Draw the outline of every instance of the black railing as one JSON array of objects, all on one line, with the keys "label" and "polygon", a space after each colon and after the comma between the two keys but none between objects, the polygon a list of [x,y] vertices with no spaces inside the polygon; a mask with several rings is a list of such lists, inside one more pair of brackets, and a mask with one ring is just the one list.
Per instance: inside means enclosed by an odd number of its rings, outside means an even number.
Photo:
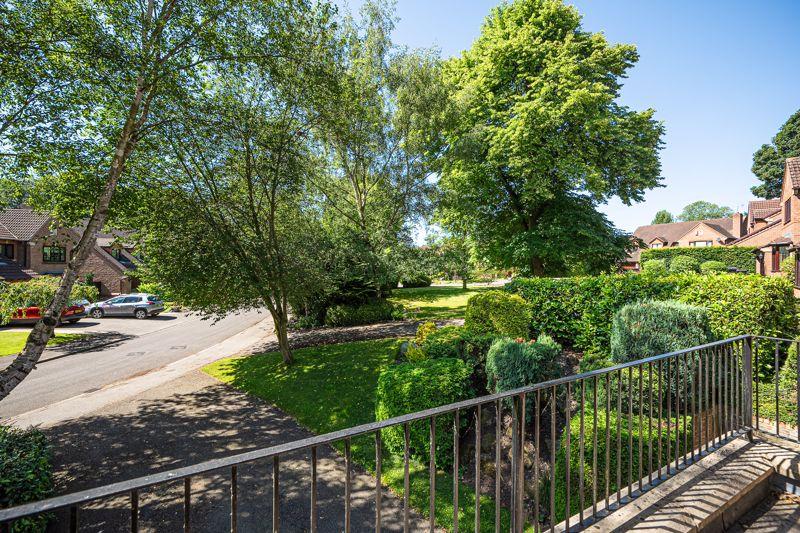
[{"label": "black railing", "polygon": [[[494,456],[494,531],[501,530],[501,506],[509,511],[512,531],[521,531],[530,524],[537,530],[578,529],[594,522],[706,454],[727,439],[749,431],[758,426],[759,400],[753,401],[753,355],[763,357],[765,342],[780,346],[793,341],[746,335],[496,394],[473,399],[305,439],[226,457],[80,492],[0,510],[0,521],[6,530],[17,520],[65,509],[70,532],[80,529],[80,508],[114,496],[129,495],[130,530],[139,530],[140,491],[183,481],[183,528],[191,531],[192,481],[213,472],[229,472],[230,531],[238,529],[239,506],[237,468],[262,459],[272,461],[272,530],[281,529],[280,503],[287,490],[281,483],[281,457],[301,450],[309,453],[308,483],[290,497],[296,497],[309,487],[310,511],[308,526],[312,532],[317,529],[317,452],[321,446],[338,445],[345,459],[341,512],[345,531],[351,530],[352,471],[351,440],[366,435],[374,439],[375,453],[374,475],[375,531],[382,527],[382,430],[401,427],[404,439],[404,464],[403,527],[408,532],[412,510],[409,501],[410,424],[427,422],[429,429],[429,529],[434,530],[436,479],[437,417],[453,417],[453,530],[459,531],[460,448],[466,434],[460,420],[469,417],[475,444],[474,458],[475,488],[474,530],[481,530],[480,495],[488,495],[481,482],[481,463]],[[510,475],[502,479],[504,416],[510,414],[510,466]],[[488,418],[494,418],[494,449],[487,452],[482,434]],[[776,347],[775,374],[786,354]],[[775,433],[782,435],[779,413]]]}]

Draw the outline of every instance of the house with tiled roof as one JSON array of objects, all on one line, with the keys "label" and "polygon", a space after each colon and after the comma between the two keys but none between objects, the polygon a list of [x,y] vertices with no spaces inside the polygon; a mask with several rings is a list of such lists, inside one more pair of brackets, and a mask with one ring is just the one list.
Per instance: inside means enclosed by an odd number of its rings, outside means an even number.
[{"label": "house with tiled roof", "polygon": [[[79,241],[83,227],[69,228],[55,226],[50,216],[35,211],[27,205],[0,211],[0,279],[8,282],[25,281],[37,276],[50,275],[58,276],[63,273],[74,246]],[[121,232],[98,233],[96,244],[78,276],[92,281],[103,296],[130,292],[134,289],[137,282],[129,273],[137,267],[131,244],[126,242]]]}]

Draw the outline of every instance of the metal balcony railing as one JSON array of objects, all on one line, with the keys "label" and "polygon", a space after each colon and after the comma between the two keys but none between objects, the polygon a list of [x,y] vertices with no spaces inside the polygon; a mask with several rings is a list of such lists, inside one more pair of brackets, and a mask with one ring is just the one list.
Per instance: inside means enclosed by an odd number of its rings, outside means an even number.
[{"label": "metal balcony railing", "polygon": [[[753,395],[754,371],[765,357],[766,349],[774,350],[776,435],[787,436],[781,429],[778,369],[791,340],[744,335],[708,344],[460,402],[279,445],[1,510],[0,522],[7,532],[15,520],[60,510],[68,517],[70,531],[80,530],[80,508],[113,496],[130,495],[130,531],[139,531],[139,492],[162,485],[183,482],[183,528],[191,531],[192,480],[213,472],[229,472],[230,531],[236,531],[239,511],[237,468],[259,460],[272,461],[272,531],[281,528],[280,503],[287,491],[281,483],[281,458],[293,452],[308,451],[309,466],[303,490],[290,492],[295,498],[307,488],[310,501],[309,530],[317,530],[317,452],[320,446],[342,444],[345,462],[341,509],[345,532],[351,529],[352,480],[351,439],[367,436],[375,440],[374,529],[380,531],[382,524],[382,431],[392,427],[402,428],[404,439],[404,530],[409,531],[409,428],[412,423],[427,423],[429,430],[429,529],[433,531],[436,476],[436,417],[453,416],[453,474],[454,530],[458,531],[460,450],[463,440],[462,419],[468,417],[475,442],[475,493],[481,495],[482,434],[489,410],[494,416],[494,500],[499,503],[504,482],[510,486],[510,496],[503,503],[510,513],[512,532],[532,525],[536,530],[579,529],[609,513],[706,454],[727,439],[762,427],[758,394]],[[503,414],[511,425],[510,479],[501,480]],[[501,531],[501,505],[495,505],[494,531]],[[476,496],[474,530],[480,530],[480,498]],[[532,479],[526,475],[525,461],[531,462]],[[564,455],[561,471],[556,464],[560,453]],[[557,485],[565,491],[556,497]]]}]

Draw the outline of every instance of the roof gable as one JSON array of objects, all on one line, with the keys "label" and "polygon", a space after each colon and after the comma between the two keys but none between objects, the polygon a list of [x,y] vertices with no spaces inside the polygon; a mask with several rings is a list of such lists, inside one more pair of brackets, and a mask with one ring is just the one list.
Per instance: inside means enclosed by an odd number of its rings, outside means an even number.
[{"label": "roof gable", "polygon": [[800,157],[792,157],[786,159],[785,164],[785,174],[792,186],[794,190],[800,189]]},{"label": "roof gable", "polygon": [[24,241],[30,240],[46,226],[50,223],[50,217],[44,214],[38,213],[28,206],[23,206],[16,208],[11,208],[0,212],[0,235],[9,235],[1,237]]},{"label": "roof gable", "polygon": [[634,235],[646,243],[652,242],[654,239],[659,238],[665,243],[670,244],[678,241],[701,223],[705,224],[709,227],[721,234],[729,238],[734,238],[731,232],[733,228],[733,218],[728,218],[712,219],[700,221],[691,221],[662,224],[653,224],[639,227],[634,231]]}]

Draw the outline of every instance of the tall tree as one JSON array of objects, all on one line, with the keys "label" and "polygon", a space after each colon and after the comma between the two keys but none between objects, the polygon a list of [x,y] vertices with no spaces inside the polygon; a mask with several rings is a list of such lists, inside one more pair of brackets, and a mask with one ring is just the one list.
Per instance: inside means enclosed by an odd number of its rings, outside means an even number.
[{"label": "tall tree", "polygon": [[293,360],[288,340],[289,301],[324,287],[325,242],[319,207],[313,201],[312,178],[322,170],[322,160],[316,152],[316,143],[311,133],[318,119],[313,91],[330,83],[316,61],[317,49],[309,44],[319,41],[314,33],[298,28],[291,35],[306,47],[303,64],[278,65],[252,71],[228,70],[219,75],[211,94],[186,110],[187,118],[169,129],[167,135],[171,153],[151,172],[144,215],[138,219],[149,270],[173,294],[192,308],[219,315],[243,309],[266,307],[272,315],[283,361],[289,365]]},{"label": "tall tree", "polygon": [[733,214],[733,210],[728,207],[722,206],[706,201],[697,201],[686,205],[678,216],[678,221],[691,221],[729,217]]},{"label": "tall tree", "polygon": [[674,217],[669,211],[665,210],[659,210],[655,215],[651,223],[654,224],[661,224],[670,223],[674,222]]},{"label": "tall tree", "polygon": [[784,170],[784,165],[787,158],[800,156],[800,110],[797,110],[782,126],[770,144],[764,144],[754,153],[752,171],[761,183],[751,188],[751,192],[758,197],[767,199],[780,197]]},{"label": "tall tree", "polygon": [[[50,178],[49,184],[62,184],[43,194],[45,204],[64,224],[88,217],[84,230],[65,269],[54,297],[32,330],[23,350],[0,375],[0,400],[32,371],[43,351],[80,271],[95,243],[96,233],[106,224],[116,191],[138,149],[152,142],[152,133],[169,120],[174,105],[202,87],[202,77],[210,63],[282,55],[279,45],[285,20],[289,20],[301,1],[288,0],[266,3],[248,0],[222,2],[218,0],[117,1],[105,0],[89,3],[72,0],[59,0],[56,10],[50,0],[7,1],[3,7],[35,13],[27,18],[36,25],[3,35],[0,65],[12,60],[16,49],[33,49],[47,61],[73,64],[64,76],[57,75],[45,82],[36,81],[28,85],[45,88],[65,83],[77,84],[76,98],[43,98],[36,101],[42,107],[35,130],[9,133],[12,153],[28,155],[20,175]],[[52,19],[58,19],[56,35],[49,30]],[[79,13],[76,23],[68,22]]]},{"label": "tall tree", "polygon": [[[445,131],[448,144],[440,184],[443,194],[439,209],[441,221],[448,227],[463,227],[473,238],[480,253],[497,266],[519,268],[534,275],[559,274],[574,269],[603,269],[623,258],[630,242],[595,209],[614,195],[627,204],[641,200],[645,190],[659,185],[660,164],[658,154],[664,127],[653,118],[654,110],[635,112],[617,103],[623,77],[639,58],[634,45],[609,45],[603,35],[583,31],[580,14],[573,8],[553,0],[517,0],[492,9],[471,49],[445,66],[445,79],[456,107],[455,118]],[[603,266],[584,248],[588,241],[602,254]]]}]

